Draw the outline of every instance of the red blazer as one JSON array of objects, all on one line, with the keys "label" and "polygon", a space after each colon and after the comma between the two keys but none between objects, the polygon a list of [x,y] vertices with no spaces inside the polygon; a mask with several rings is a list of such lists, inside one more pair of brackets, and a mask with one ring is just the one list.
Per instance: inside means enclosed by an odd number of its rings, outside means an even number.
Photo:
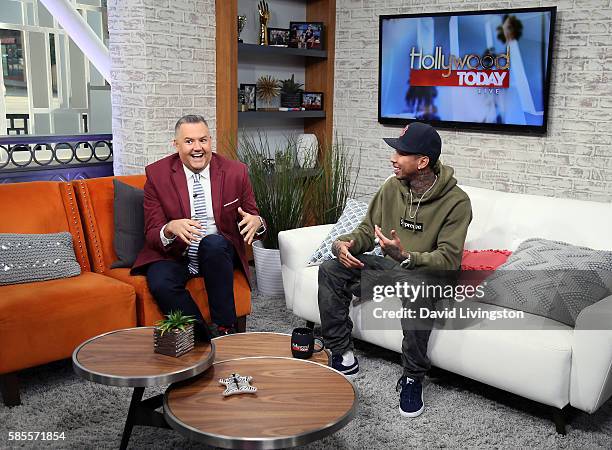
[{"label": "red blazer", "polygon": [[[160,237],[160,230],[168,222],[175,219],[190,218],[190,203],[186,178],[179,155],[175,153],[146,167],[147,180],[144,187],[145,243],[131,270],[135,272],[151,263],[162,260],[181,259],[188,245],[177,237],[167,248],[162,245]],[[259,215],[248,174],[248,167],[241,162],[227,159],[213,152],[210,164],[211,190],[214,217],[218,232],[232,243],[236,252],[240,259],[243,271],[249,280],[249,269],[246,257],[244,240],[237,227],[241,217],[238,211],[238,207],[251,214]]]}]

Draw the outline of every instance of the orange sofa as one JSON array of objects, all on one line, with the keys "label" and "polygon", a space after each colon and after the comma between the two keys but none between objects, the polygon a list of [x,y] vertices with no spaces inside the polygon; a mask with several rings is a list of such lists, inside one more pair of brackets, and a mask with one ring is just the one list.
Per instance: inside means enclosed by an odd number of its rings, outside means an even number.
[{"label": "orange sofa", "polygon": [[[113,247],[114,225],[114,218],[113,209],[114,198],[113,177],[126,184],[143,189],[146,177],[142,175],[97,178],[73,181],[84,226],[85,236],[93,271],[127,283],[133,286],[136,291],[136,298],[138,325],[143,326],[150,326],[163,317],[161,312],[148,289],[145,276],[139,275],[130,275],[130,268],[120,268],[110,269],[111,264],[118,259]],[[234,275],[234,291],[236,312],[238,319],[237,328],[239,332],[244,332],[246,325],[246,317],[251,311],[251,293],[247,279],[241,270],[236,269]],[[201,277],[191,279],[186,286],[198,305],[205,319],[210,322],[207,294]]]},{"label": "orange sofa", "polygon": [[0,196],[3,200],[0,210],[0,233],[54,233],[66,231],[71,232],[76,257],[81,267],[81,274],[74,277],[46,281],[0,286],[0,387],[5,405],[12,406],[20,403],[17,372],[23,369],[70,357],[74,349],[86,339],[105,332],[136,325],[136,308],[134,287],[115,279],[91,271],[89,257],[75,194],[71,184],[62,182],[28,182],[0,185]]}]

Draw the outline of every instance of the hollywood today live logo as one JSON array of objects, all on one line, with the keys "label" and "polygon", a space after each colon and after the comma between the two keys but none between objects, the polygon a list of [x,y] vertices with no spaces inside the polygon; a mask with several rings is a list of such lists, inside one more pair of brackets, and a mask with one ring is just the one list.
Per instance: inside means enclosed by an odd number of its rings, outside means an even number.
[{"label": "hollywood today live logo", "polygon": [[510,50],[508,46],[506,52],[498,55],[488,54],[481,56],[474,54],[466,54],[461,58],[452,54],[445,55],[442,46],[437,46],[433,55],[429,54],[424,55],[420,49],[412,47],[410,54],[411,61],[410,86],[445,86],[478,88],[478,93],[499,94],[501,89],[509,88]]}]

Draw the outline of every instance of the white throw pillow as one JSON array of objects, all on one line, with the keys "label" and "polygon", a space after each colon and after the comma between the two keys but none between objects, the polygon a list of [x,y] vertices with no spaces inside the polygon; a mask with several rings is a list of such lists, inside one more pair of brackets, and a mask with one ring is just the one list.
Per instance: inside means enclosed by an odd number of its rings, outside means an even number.
[{"label": "white throw pillow", "polygon": [[[367,203],[352,199],[348,199],[345,207],[339,219],[330,232],[311,256],[307,264],[311,266],[318,265],[334,257],[331,251],[332,243],[340,236],[351,232],[361,223],[365,216],[368,208]],[[383,257],[382,250],[378,244],[373,250],[365,253]]]}]

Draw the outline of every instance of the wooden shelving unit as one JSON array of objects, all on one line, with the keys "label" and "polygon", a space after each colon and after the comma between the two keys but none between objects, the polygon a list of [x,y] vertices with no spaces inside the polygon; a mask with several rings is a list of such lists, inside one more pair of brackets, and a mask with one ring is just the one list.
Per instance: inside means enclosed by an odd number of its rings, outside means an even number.
[{"label": "wooden shelving unit", "polygon": [[[220,142],[236,142],[238,133],[239,119],[256,118],[266,120],[275,120],[287,118],[300,119],[304,121],[304,132],[315,134],[321,144],[332,138],[333,127],[334,60],[336,0],[304,0],[306,7],[306,22],[325,22],[324,50],[313,50],[277,47],[243,43],[238,44],[237,27],[237,17],[238,13],[237,0],[216,0],[216,86],[217,152],[232,156]],[[248,58],[261,56],[266,58],[303,57],[305,69],[305,91],[324,92],[324,111],[259,111],[239,112],[237,107],[238,103],[238,55]]]}]

